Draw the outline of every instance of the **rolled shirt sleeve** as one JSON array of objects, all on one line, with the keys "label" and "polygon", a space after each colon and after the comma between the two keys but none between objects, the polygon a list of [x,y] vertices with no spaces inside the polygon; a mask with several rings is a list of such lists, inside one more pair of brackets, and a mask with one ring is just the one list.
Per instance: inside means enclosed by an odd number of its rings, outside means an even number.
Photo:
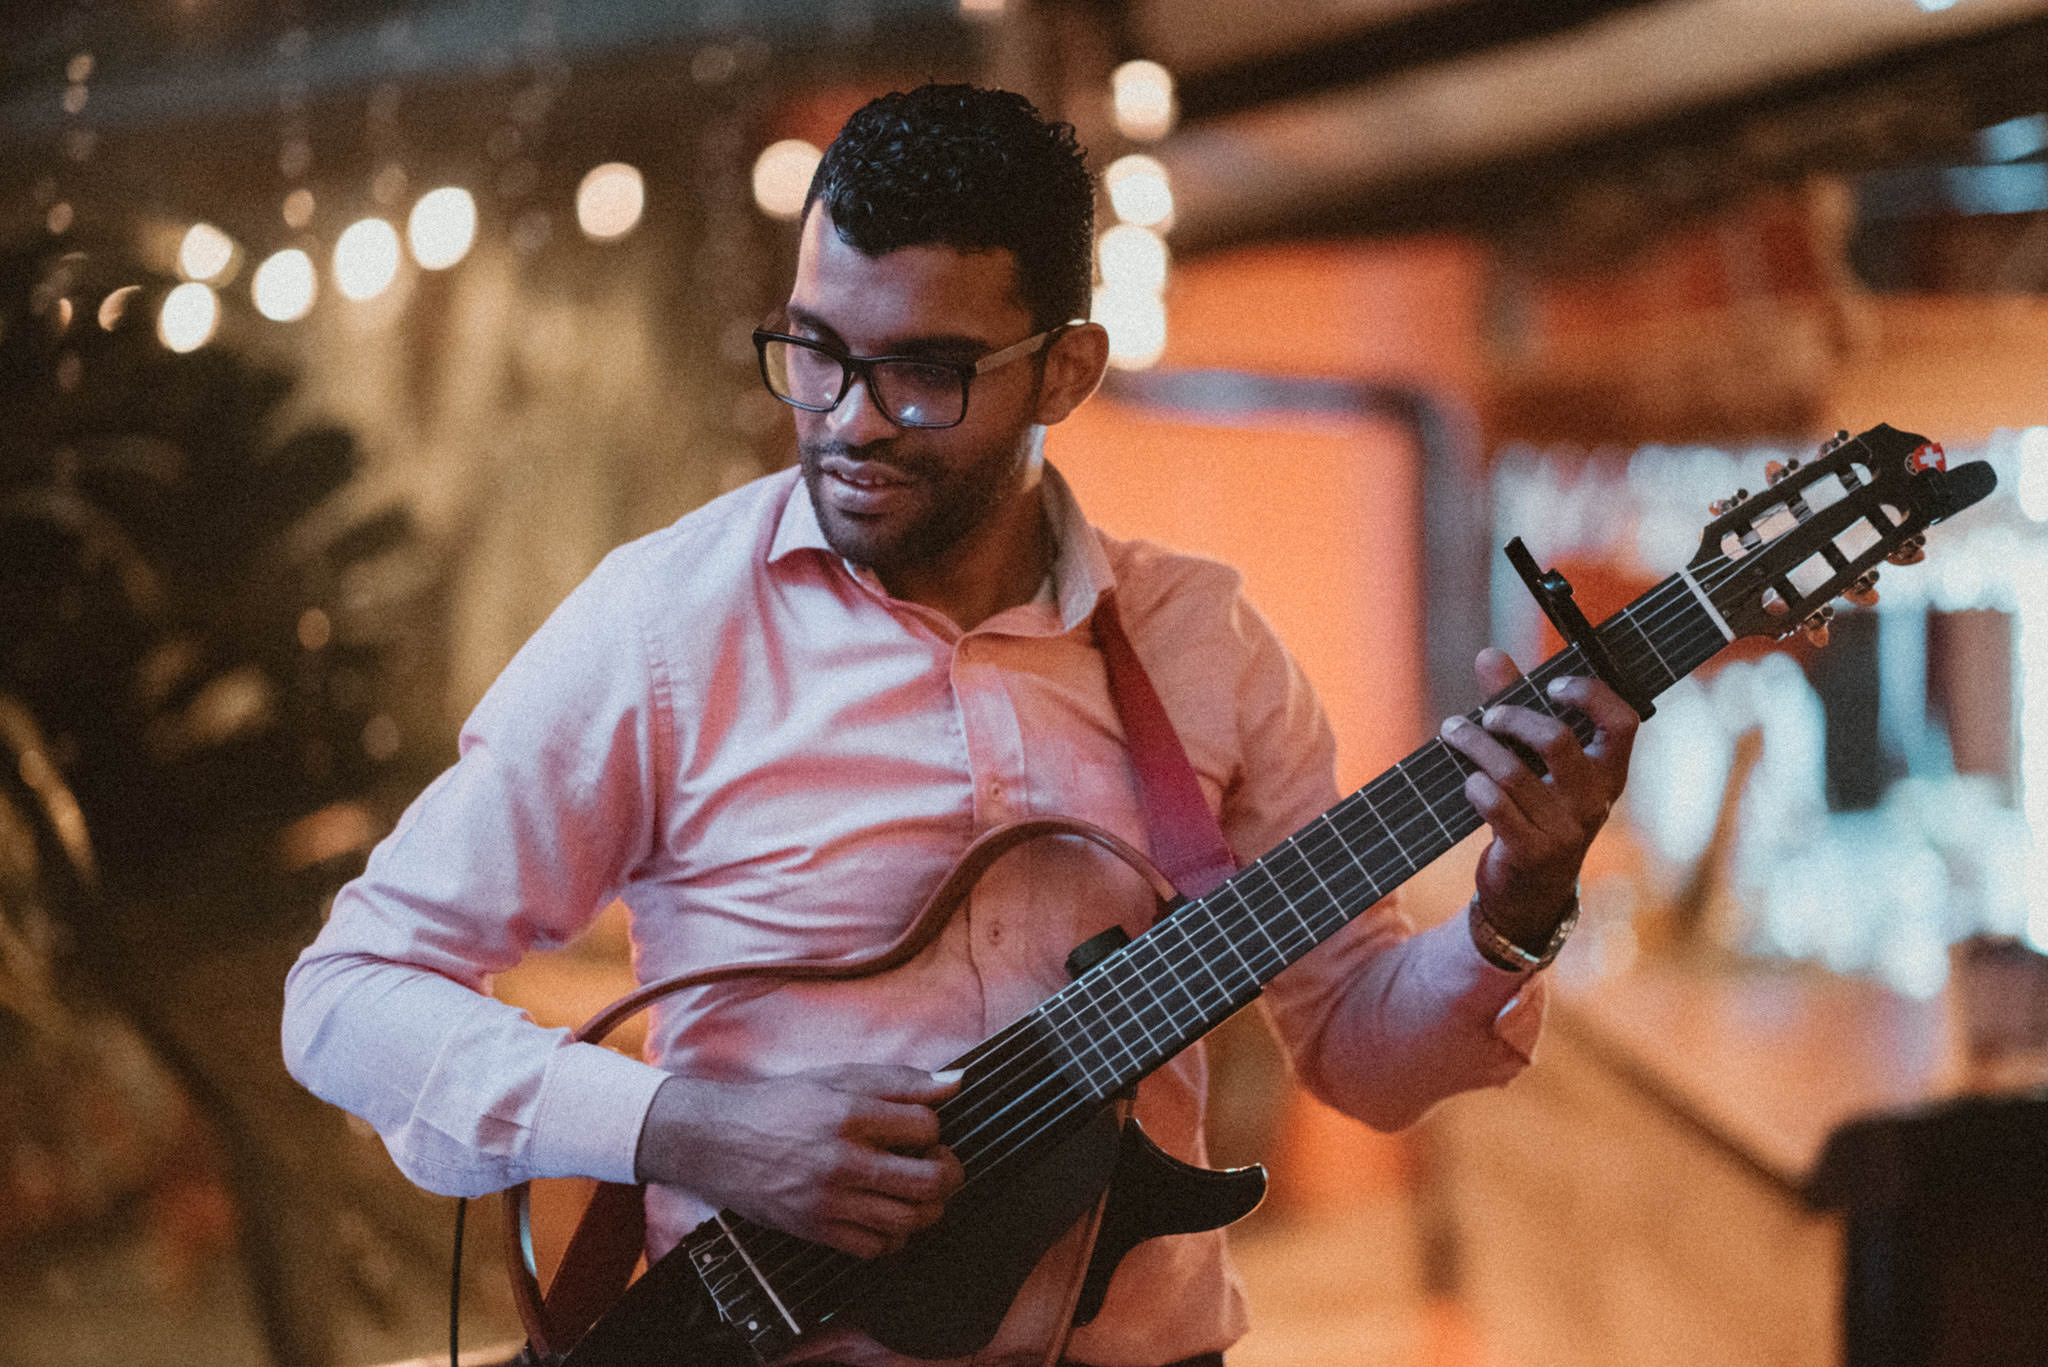
[{"label": "rolled shirt sleeve", "polygon": [[586,927],[644,859],[656,815],[656,771],[668,734],[667,694],[637,621],[620,619],[633,597],[611,591],[621,556],[617,552],[558,609],[507,668],[462,729],[459,761],[424,791],[373,853],[362,876],[338,893],[330,920],[287,977],[283,1048],[290,1071],[308,1090],[372,1123],[409,1179],[437,1193],[475,1195],[535,1177],[576,1175],[630,1182],[640,1123],[665,1074],[652,1066],[537,1025],[520,1010],[486,996],[489,976],[512,965],[531,949],[562,945]]}]

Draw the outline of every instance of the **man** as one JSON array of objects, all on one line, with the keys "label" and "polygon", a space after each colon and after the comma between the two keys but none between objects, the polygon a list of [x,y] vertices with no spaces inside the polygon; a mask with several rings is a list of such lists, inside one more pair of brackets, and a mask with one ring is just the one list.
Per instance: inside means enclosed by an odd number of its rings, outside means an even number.
[{"label": "man", "polygon": [[[1044,434],[1092,393],[1106,366],[1106,334],[1086,318],[1090,286],[1091,188],[1072,135],[1013,95],[949,86],[877,99],[848,121],[815,177],[787,307],[757,338],[769,387],[795,409],[801,467],[754,483],[613,554],[526,645],[465,726],[461,760],[409,809],[291,975],[284,1037],[295,1076],[376,1125],[407,1175],[435,1191],[476,1194],[542,1175],[646,1181],[654,1255],[720,1207],[865,1258],[889,1251],[938,1218],[962,1171],[937,1141],[936,1107],[958,1083],[935,1070],[1063,986],[1067,951],[1112,923],[1143,929],[1150,895],[1091,845],[1041,840],[998,862],[931,948],[891,973],[840,983],[738,981],[684,993],[658,1012],[645,1064],[542,1030],[480,989],[531,947],[567,941],[615,896],[630,906],[641,980],[723,963],[857,955],[889,941],[976,833],[1024,815],[1075,815],[1143,844],[1145,823],[1090,618],[1110,592],[1239,861],[1253,859],[1334,802],[1331,735],[1300,673],[1223,566],[1096,532],[1042,454]],[[1403,1126],[1451,1091],[1506,1081],[1527,1061],[1541,1005],[1540,980],[1487,962],[1462,916],[1419,936],[1383,903],[1280,975],[1265,1000],[1303,1079],[1329,1102],[1380,1127]],[[1480,861],[1473,924],[1500,963],[1547,946],[1571,907],[1582,854],[1621,789],[1635,718],[1605,686],[1570,679],[1552,693],[1599,725],[1587,749],[1550,715],[1509,707],[1443,734],[1479,766],[1466,789],[1496,837]],[[1108,1367],[1217,1362],[1245,1320],[1219,1232],[1142,1243],[1121,1265],[1102,1313],[1065,1346],[1068,1359]],[[1072,1251],[1053,1250],[977,1363],[1037,1363],[1057,1337]],[[1200,1162],[1204,1066],[1195,1048],[1145,1080],[1135,1110],[1164,1148]],[[844,1329],[805,1341],[797,1357],[866,1364],[900,1360]],[[1517,677],[1492,651],[1478,665],[1489,694]],[[1503,736],[1542,756],[1546,778],[1518,762]]]}]

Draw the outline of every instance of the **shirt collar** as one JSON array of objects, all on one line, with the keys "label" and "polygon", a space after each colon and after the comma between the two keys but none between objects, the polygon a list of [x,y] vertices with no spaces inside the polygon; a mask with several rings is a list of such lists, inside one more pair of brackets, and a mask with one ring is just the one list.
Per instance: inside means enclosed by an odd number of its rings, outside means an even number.
[{"label": "shirt collar", "polygon": [[[1087,522],[1068,483],[1049,462],[1043,468],[1042,492],[1056,549],[1051,578],[1063,630],[1071,630],[1088,620],[1102,596],[1114,587],[1114,575],[1096,532]],[[854,574],[854,570],[833,552],[819,524],[809,494],[799,471],[793,480],[766,558],[771,565],[798,551],[819,551]]]}]

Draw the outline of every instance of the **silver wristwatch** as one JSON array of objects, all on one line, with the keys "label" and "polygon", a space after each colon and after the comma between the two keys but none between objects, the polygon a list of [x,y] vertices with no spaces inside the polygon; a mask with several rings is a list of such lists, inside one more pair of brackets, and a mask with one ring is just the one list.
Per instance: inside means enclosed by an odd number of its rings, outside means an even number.
[{"label": "silver wristwatch", "polygon": [[1468,925],[1475,948],[1488,963],[1506,972],[1529,973],[1547,966],[1554,961],[1576,924],[1580,913],[1580,903],[1575,886],[1569,907],[1544,946],[1536,953],[1524,948],[1499,931],[1483,914],[1476,891],[1468,906]]}]

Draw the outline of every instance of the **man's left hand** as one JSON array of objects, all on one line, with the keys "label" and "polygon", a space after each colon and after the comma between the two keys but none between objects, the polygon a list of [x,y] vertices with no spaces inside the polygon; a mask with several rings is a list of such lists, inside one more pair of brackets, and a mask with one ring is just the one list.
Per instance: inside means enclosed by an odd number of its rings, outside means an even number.
[{"label": "man's left hand", "polygon": [[[1586,851],[1622,792],[1638,719],[1633,709],[1605,683],[1585,676],[1555,680],[1546,691],[1550,702],[1583,712],[1596,726],[1592,742],[1582,747],[1569,724],[1542,711],[1503,704],[1486,710],[1479,727],[1457,716],[1442,724],[1443,740],[1480,767],[1465,780],[1465,793],[1495,836],[1480,858],[1475,881],[1482,913],[1490,924],[1517,944],[1534,949],[1546,942],[1568,908]],[[1521,680],[1520,670],[1505,653],[1490,648],[1479,653],[1475,667],[1484,696],[1492,697]],[[1538,756],[1549,772],[1539,777],[1500,737],[1510,737]]]}]

